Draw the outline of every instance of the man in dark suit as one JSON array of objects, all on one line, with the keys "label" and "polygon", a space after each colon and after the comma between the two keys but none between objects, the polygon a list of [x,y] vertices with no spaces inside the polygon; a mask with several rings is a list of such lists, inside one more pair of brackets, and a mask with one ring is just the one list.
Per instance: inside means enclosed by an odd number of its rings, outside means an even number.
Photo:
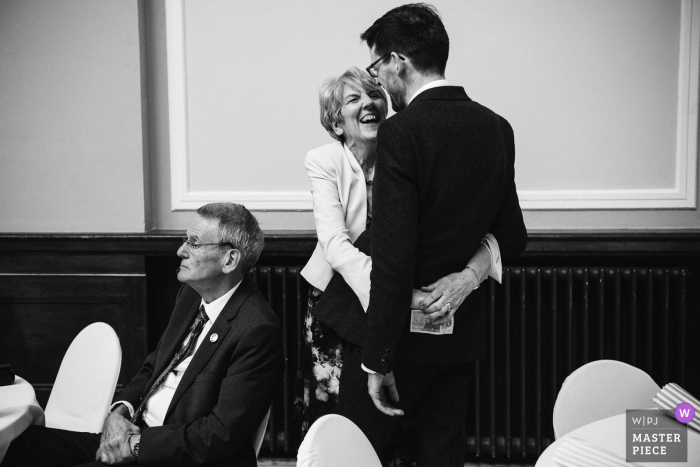
[{"label": "man in dark suit", "polygon": [[284,368],[279,320],[246,273],[256,264],[263,247],[263,235],[255,218],[243,206],[229,203],[203,205],[177,254],[182,258],[177,277],[183,284],[168,326],[155,351],[147,357],[141,370],[117,396],[105,421],[102,434],[80,433],[32,426],[11,444],[3,466],[17,465],[28,466],[75,465],[89,462],[93,465],[138,463],[144,465],[167,465],[256,466],[256,454],[252,444],[252,436],[268,410],[275,384]]},{"label": "man in dark suit", "polygon": [[[485,353],[485,290],[475,290],[485,278],[465,266],[488,231],[496,237],[503,257],[518,255],[525,249],[527,237],[514,182],[514,135],[507,121],[469,98],[462,87],[448,86],[444,73],[449,51],[449,38],[435,9],[422,3],[395,8],[376,21],[360,38],[368,43],[372,63],[366,70],[387,90],[397,114],[379,126],[371,235],[372,261],[370,302],[367,312],[367,329],[361,352],[345,351],[339,410],[358,424],[381,456],[395,426],[394,416],[411,413],[417,430],[417,461],[419,466],[464,465],[463,433],[469,388],[475,361]],[[471,292],[461,304],[453,304],[440,297],[436,303],[439,310],[427,316],[434,323],[453,323],[452,334],[437,335],[423,332],[410,311],[411,291],[457,271],[472,277]],[[354,401],[352,394],[367,391],[370,395]],[[389,404],[385,389],[396,407]]]}]

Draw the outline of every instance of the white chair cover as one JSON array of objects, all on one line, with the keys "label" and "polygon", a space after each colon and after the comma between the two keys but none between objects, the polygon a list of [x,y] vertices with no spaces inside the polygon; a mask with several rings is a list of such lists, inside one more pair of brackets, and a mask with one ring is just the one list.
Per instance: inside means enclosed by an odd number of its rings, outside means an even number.
[{"label": "white chair cover", "polygon": [[258,456],[263,442],[269,418],[270,418],[271,408],[269,408],[263,420],[259,426],[253,438],[253,446],[256,452],[256,457]]},{"label": "white chair cover", "polygon": [[339,415],[331,414],[319,418],[310,428],[298,451],[297,467],[381,467],[381,463],[370,442],[359,428],[351,421]]},{"label": "white chair cover", "polygon": [[26,381],[19,376],[15,376],[14,384],[6,386],[0,387],[0,465],[1,465],[10,443],[22,433],[31,424],[44,425],[44,413],[36,399],[35,393],[33,387]]},{"label": "white chair cover", "polygon": [[63,359],[45,410],[46,427],[83,432],[100,433],[114,393],[121,366],[121,349],[118,337],[112,328],[106,323],[98,322],[90,325],[83,329],[72,342]]},{"label": "white chair cover", "polygon": [[654,407],[653,399],[660,388],[648,374],[637,368],[622,362],[611,360],[599,360],[584,365],[573,372],[564,382],[556,400],[553,412],[553,423],[556,439],[575,429],[601,419],[624,413],[629,409],[646,409]]}]

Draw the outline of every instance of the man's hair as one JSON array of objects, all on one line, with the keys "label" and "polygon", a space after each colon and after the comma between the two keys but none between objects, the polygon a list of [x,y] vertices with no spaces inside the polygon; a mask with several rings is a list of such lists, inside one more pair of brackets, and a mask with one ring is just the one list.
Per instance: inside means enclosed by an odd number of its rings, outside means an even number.
[{"label": "man's hair", "polygon": [[449,52],[449,39],[447,33],[435,7],[422,3],[404,5],[391,10],[373,23],[360,37],[370,48],[374,48],[375,54],[380,57],[390,52],[394,52],[407,56],[417,71],[424,73],[436,73],[440,75],[444,74]]},{"label": "man's hair", "polygon": [[241,271],[246,274],[257,262],[264,246],[264,237],[257,220],[244,206],[233,203],[210,203],[199,208],[196,213],[207,219],[217,220],[219,224],[218,228],[221,243],[228,243],[241,252]]},{"label": "man's hair", "polygon": [[[385,104],[387,103],[385,93],[369,74],[355,66],[345,71],[341,76],[329,78],[324,81],[319,89],[320,120],[322,125],[331,136],[335,139],[342,142],[345,140],[344,135],[337,135],[334,130],[333,125],[342,121],[341,112],[343,105],[343,96],[346,86],[368,93],[372,91],[377,91]],[[386,118],[385,114],[382,118]]]}]

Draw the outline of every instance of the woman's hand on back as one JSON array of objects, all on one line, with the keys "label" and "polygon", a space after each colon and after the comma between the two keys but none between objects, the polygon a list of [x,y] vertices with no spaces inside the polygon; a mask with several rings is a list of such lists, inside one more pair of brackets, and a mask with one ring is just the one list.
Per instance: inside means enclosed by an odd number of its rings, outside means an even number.
[{"label": "woman's hand on back", "polygon": [[[421,309],[434,324],[441,324],[450,320],[454,315],[457,309],[471,292],[478,287],[478,280],[473,271],[466,269],[460,272],[451,274],[440,279],[432,284],[421,288],[421,291],[427,294],[428,296],[419,301],[417,309]],[[415,300],[417,295],[415,290],[413,296]]]}]

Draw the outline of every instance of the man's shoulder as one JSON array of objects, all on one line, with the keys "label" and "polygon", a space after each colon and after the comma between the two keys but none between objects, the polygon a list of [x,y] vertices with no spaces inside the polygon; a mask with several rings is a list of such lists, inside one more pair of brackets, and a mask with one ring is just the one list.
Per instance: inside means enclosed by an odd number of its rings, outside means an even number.
[{"label": "man's shoulder", "polygon": [[[504,128],[510,129],[510,125],[507,120],[491,109],[471,99],[450,99],[443,96],[433,98],[429,95],[419,101],[413,103],[387,120],[385,132],[402,132],[408,134],[421,134],[426,127],[436,126],[448,131],[450,127],[444,127],[444,121],[461,122],[465,124],[473,124],[480,122],[491,124],[498,124]],[[430,93],[432,89],[424,92]]]},{"label": "man's shoulder", "polygon": [[255,326],[259,324],[268,323],[280,328],[280,322],[279,318],[264,297],[255,284],[251,281],[245,292],[248,294],[241,305],[238,314],[238,318],[244,323],[251,326]]},{"label": "man's shoulder", "polygon": [[486,118],[492,119],[494,121],[498,121],[502,124],[509,125],[508,121],[503,117],[499,114],[490,108],[483,105],[478,102],[472,100],[467,107],[470,111],[476,114],[481,115]]},{"label": "man's shoulder", "polygon": [[404,112],[399,112],[396,116],[403,115],[408,118],[419,118],[422,114],[424,117],[426,112],[448,112],[457,110],[492,117],[500,117],[496,112],[482,104],[469,98],[463,99],[435,98],[425,98],[406,108]]},{"label": "man's shoulder", "polygon": [[[267,302],[262,294],[249,276],[246,276],[237,290],[229,301],[234,300],[236,295],[243,294],[244,296],[237,313],[237,318],[242,325],[244,324],[253,326],[262,323],[270,323],[278,327],[280,326],[280,321],[277,315]],[[181,305],[186,305],[182,308],[187,309],[200,301],[201,297],[197,291],[187,284],[183,284],[178,293],[177,298],[177,303]]]}]

